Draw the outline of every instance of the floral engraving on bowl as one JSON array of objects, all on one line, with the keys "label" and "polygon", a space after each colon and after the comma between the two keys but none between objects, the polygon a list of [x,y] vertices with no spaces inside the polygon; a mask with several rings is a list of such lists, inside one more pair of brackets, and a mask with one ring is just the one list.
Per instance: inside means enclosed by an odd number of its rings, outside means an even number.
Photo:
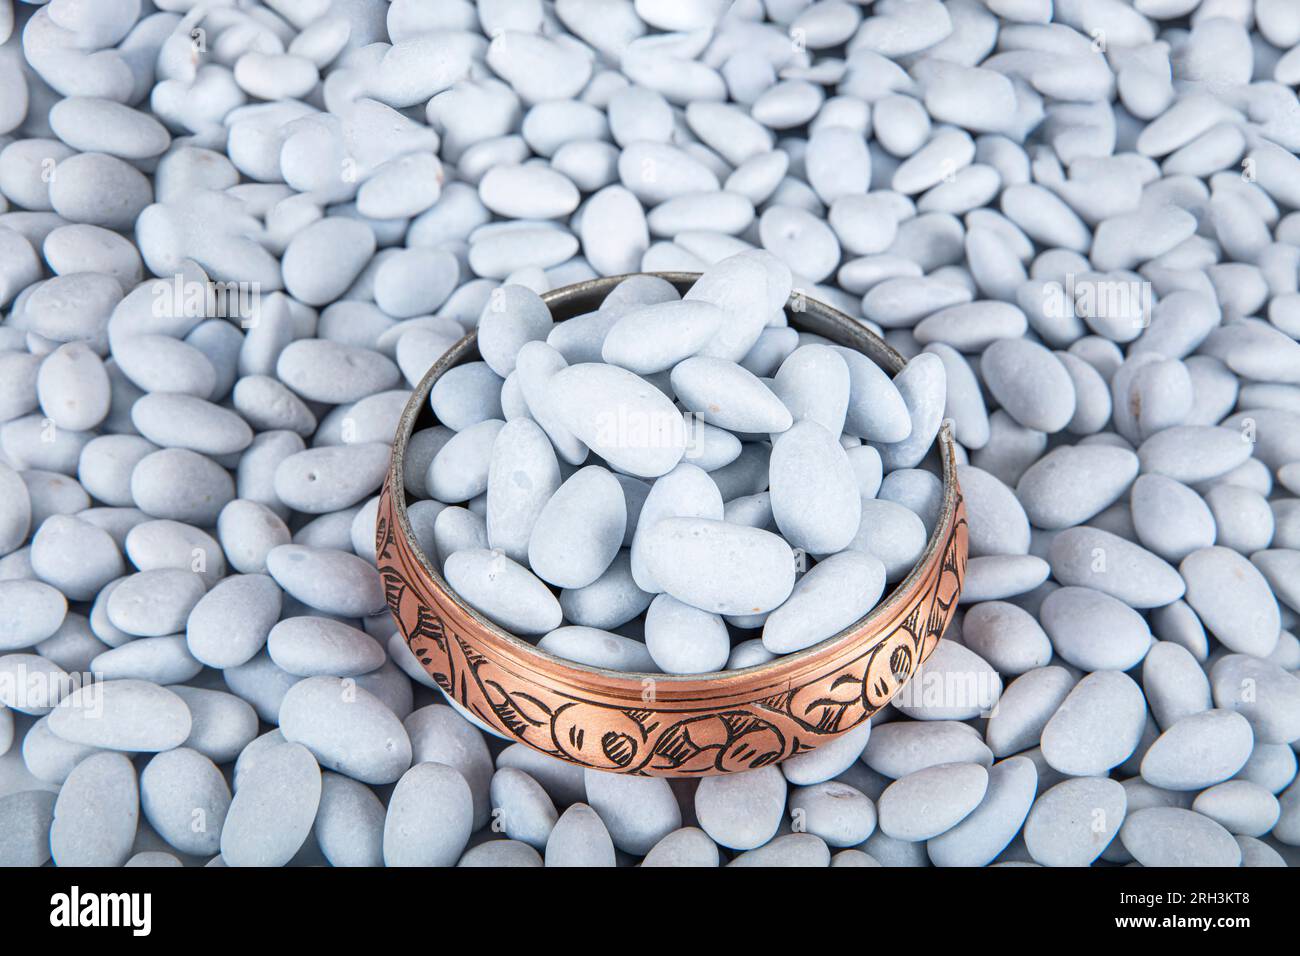
[{"label": "floral engraving on bowl", "polygon": [[689,693],[585,695],[566,690],[566,682],[549,679],[548,670],[560,671],[566,666],[539,656],[525,663],[489,657],[471,635],[483,627],[428,580],[409,541],[395,529],[391,475],[382,492],[377,523],[377,557],[388,605],[412,653],[443,692],[496,732],[560,759],[604,771],[684,777],[736,772],[766,766],[816,747],[852,729],[886,704],[932,652],[956,609],[967,562],[967,524],[960,490],[935,561],[898,601],[892,615],[869,645],[849,644],[797,679],[765,689],[756,684],[740,695],[732,678],[673,683],[690,688]]}]

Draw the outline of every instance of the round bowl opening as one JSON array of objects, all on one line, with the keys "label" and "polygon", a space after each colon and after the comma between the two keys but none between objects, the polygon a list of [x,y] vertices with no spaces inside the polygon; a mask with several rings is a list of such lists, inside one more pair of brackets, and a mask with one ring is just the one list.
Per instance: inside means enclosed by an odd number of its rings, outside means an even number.
[{"label": "round bowl opening", "polygon": [[[590,678],[642,687],[652,681],[658,694],[671,693],[678,683],[689,696],[691,685],[742,685],[757,677],[769,677],[775,682],[794,681],[807,665],[817,662],[843,644],[863,639],[892,617],[937,560],[956,517],[960,496],[956,474],[956,460],[950,425],[945,422],[923,464],[943,480],[943,498],[939,514],[921,557],[904,578],[892,586],[870,612],[843,630],[808,647],[764,663],[731,670],[684,675],[649,672],[614,671],[559,658],[490,621],[457,595],[416,543],[409,521],[403,475],[405,450],[414,431],[437,423],[428,400],[433,385],[449,368],[478,359],[475,332],[468,333],[432,366],[415,388],[399,422],[386,489],[391,491],[393,521],[423,573],[435,588],[492,638],[520,654],[540,659],[556,677],[568,670],[568,682],[579,688]],[[791,327],[816,334],[863,353],[892,376],[904,367],[904,357],[863,325],[825,303],[806,297],[797,288],[784,308]],[[671,282],[682,294],[693,285],[699,273],[659,272],[602,277],[556,289],[542,296],[557,322],[593,311],[613,288],[632,275],[653,275]]]}]

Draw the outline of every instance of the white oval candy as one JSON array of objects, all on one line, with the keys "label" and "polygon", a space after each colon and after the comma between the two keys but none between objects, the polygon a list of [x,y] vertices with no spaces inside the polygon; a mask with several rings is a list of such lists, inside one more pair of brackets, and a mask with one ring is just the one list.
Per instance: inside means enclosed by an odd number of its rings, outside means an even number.
[{"label": "white oval candy", "polygon": [[135,838],[139,814],[139,794],[134,768],[124,755],[104,753],[88,757],[74,769],[61,789],[53,810],[53,821],[50,828],[50,855],[57,866],[119,866],[126,862]]},{"label": "white oval candy", "polygon": [[323,676],[349,677],[368,673],[380,667],[386,661],[383,647],[365,632],[338,621],[323,617],[301,616],[286,618],[273,626],[267,636],[267,650],[276,665],[289,673],[304,677]]},{"label": "white oval candy", "polygon": [[663,590],[687,604],[717,614],[760,614],[778,607],[792,593],[796,570],[792,550],[780,537],[765,531],[703,518],[669,517],[656,521],[647,531],[643,555],[648,573]]},{"label": "white oval candy", "polygon": [[248,767],[239,781],[221,830],[221,859],[229,866],[281,866],[289,862],[309,836],[321,798],[321,773],[316,761],[305,746],[282,742],[271,747]]},{"label": "white oval candy", "polygon": [[763,627],[762,641],[767,650],[780,654],[797,651],[838,633],[851,625],[873,608],[883,592],[885,584],[885,567],[876,557],[855,551],[846,551],[822,560],[798,580],[789,599],[769,615]]},{"label": "white oval candy", "polygon": [[645,645],[658,669],[671,674],[686,674],[707,673],[722,670],[727,662],[731,647],[726,625],[721,617],[683,603],[666,594],[660,594],[650,603],[645,620]]},{"label": "white oval candy", "polygon": [[367,783],[378,784],[395,782],[411,765],[411,741],[401,723],[380,699],[354,682],[327,676],[306,677],[294,684],[285,695],[279,711],[281,731],[288,742],[304,744],[323,766]]},{"label": "white oval candy", "polygon": [[466,602],[506,629],[519,634],[543,634],[559,626],[562,619],[560,605],[545,584],[528,570],[499,552],[482,549],[458,550],[445,559],[444,570],[448,583]]},{"label": "white oval candy", "polygon": [[622,544],[627,521],[627,510],[622,488],[609,472],[597,466],[589,466],[579,470],[559,487],[541,508],[528,539],[528,560],[533,572],[546,581],[559,587],[580,588],[593,583],[610,565]]},{"label": "white oval candy", "polygon": [[697,353],[714,338],[725,318],[724,313],[715,306],[703,301],[674,301],[646,306],[623,315],[609,328],[601,347],[601,357],[608,363],[622,367],[641,375],[664,371]]},{"label": "white oval candy", "polygon": [[815,554],[835,553],[850,545],[861,521],[862,504],[855,472],[837,437],[816,421],[808,419],[797,422],[774,441],[769,467],[772,514],[785,539],[793,546]]},{"label": "white oval candy", "polygon": [[184,702],[169,690],[149,682],[129,679],[91,683],[63,698],[49,717],[49,729],[63,740],[114,750],[149,752],[169,750],[184,742],[191,730],[191,716]]},{"label": "white oval candy", "polygon": [[654,672],[657,668],[645,645],[640,641],[597,628],[580,626],[563,626],[549,632],[538,643],[538,648],[557,657],[594,667],[618,671],[639,672]]},{"label": "white oval candy", "polygon": [[679,363],[672,369],[671,378],[673,390],[688,409],[698,414],[707,422],[729,430],[749,433],[784,432],[794,423],[790,412],[770,388],[740,365],[710,356],[695,356]]},{"label": "white oval candy", "polygon": [[490,547],[501,550],[515,561],[525,561],[528,555],[528,544],[533,528],[547,503],[561,484],[560,470],[553,447],[540,427],[530,419],[516,419],[501,428],[493,445],[488,475],[486,510],[487,541]]},{"label": "white oval candy", "polygon": [[584,363],[559,370],[546,385],[547,400],[561,424],[586,445],[616,468],[636,476],[650,478],[666,474],[680,461],[685,451],[686,435],[682,417],[663,392],[633,373],[613,366]]}]

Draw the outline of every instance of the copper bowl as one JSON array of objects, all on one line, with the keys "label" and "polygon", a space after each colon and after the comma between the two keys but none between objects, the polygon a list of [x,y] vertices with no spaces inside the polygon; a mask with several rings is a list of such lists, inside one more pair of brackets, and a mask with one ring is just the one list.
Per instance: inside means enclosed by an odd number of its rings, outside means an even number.
[{"label": "copper bowl", "polygon": [[[939,437],[944,494],[940,517],[920,561],[878,606],[851,627],[807,649],[744,669],[692,676],[616,672],[560,660],[490,622],[453,593],[439,571],[418,548],[409,523],[403,478],[405,449],[414,429],[435,422],[427,400],[433,384],[448,368],[477,357],[475,333],[469,333],[437,361],[416,387],[398,425],[390,468],[381,493],[377,522],[377,559],[389,606],[411,651],[444,693],[495,733],[555,757],[597,770],[667,777],[689,777],[743,771],[772,764],[823,745],[862,723],[889,701],[935,647],[957,607],[967,560],[967,526],[950,427],[945,422]],[[791,324],[865,353],[892,375],[904,366],[903,356],[842,312],[796,293],[786,307]],[[557,321],[592,311],[625,276],[612,276],[570,285],[543,296]],[[698,278],[694,273],[656,273],[684,291]]]}]

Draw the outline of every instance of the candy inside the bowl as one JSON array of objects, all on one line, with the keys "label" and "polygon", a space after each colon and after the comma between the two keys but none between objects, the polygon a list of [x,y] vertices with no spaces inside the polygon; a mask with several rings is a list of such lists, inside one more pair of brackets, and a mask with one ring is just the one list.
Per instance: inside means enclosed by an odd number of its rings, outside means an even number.
[{"label": "candy inside the bowl", "polygon": [[765,250],[725,257],[681,293],[662,277],[638,275],[616,284],[595,310],[555,324],[540,295],[511,285],[487,304],[478,326],[479,359],[449,368],[432,386],[429,403],[438,423],[411,436],[425,450],[420,543],[456,595],[490,620],[560,658],[619,671],[699,674],[747,666],[807,648],[852,626],[916,565],[937,519],[943,481],[923,464],[937,436],[946,399],[944,363],[934,354],[920,353],[893,378],[862,353],[792,326],[785,308],[794,284],[789,268]]}]

